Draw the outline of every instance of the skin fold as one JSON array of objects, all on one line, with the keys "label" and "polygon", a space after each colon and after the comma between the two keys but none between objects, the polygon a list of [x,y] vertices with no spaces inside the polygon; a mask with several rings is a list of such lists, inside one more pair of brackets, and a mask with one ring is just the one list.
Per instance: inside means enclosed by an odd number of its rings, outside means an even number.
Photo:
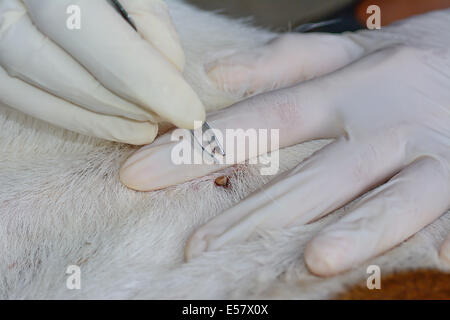
[{"label": "skin fold", "polygon": [[[239,87],[245,82],[248,93],[258,87],[269,88],[268,84],[274,81],[270,71],[259,70],[258,64],[280,71],[278,76],[286,74],[286,80],[279,86],[287,86],[301,79],[313,79],[293,86],[256,96],[214,115],[208,120],[213,127],[222,130],[226,128],[280,128],[280,148],[314,139],[331,138],[336,140],[294,168],[278,176],[263,188],[198,229],[191,237],[186,247],[186,258],[191,259],[206,251],[217,249],[227,244],[245,240],[258,228],[270,229],[283,227],[295,223],[309,223],[330,213],[364,194],[343,219],[323,230],[310,242],[305,251],[305,261],[311,272],[321,276],[335,275],[380,254],[402,242],[445,213],[450,207],[450,43],[447,35],[450,31],[450,9],[413,18],[378,32],[365,31],[327,38],[322,35],[298,35],[280,40],[285,51],[273,42],[263,49],[256,48],[254,53],[243,53],[218,62],[210,78],[223,88]],[[145,147],[126,162],[121,171],[121,180],[134,189],[148,191],[183,182],[218,170],[225,166],[175,165],[170,160],[170,150],[175,146],[168,136],[164,136],[153,146]],[[288,48],[298,48],[305,38],[318,38],[312,42],[330,41],[330,48],[336,47],[336,55],[330,54],[320,45],[309,54],[303,53],[299,62]],[[326,73],[322,63],[314,70],[308,62],[319,62],[318,56],[330,59],[325,65],[329,72],[326,76],[315,77]],[[450,243],[448,238],[442,246],[440,254],[443,260],[448,260]],[[285,67],[290,58],[300,74],[296,76]],[[254,63],[253,55],[262,56],[261,61]],[[237,78],[230,76],[237,72]]]},{"label": "skin fold", "polygon": [[[152,142],[158,131],[158,122],[167,121],[179,127],[192,129],[195,121],[204,121],[205,115],[204,107],[196,94],[183,78],[184,53],[166,6],[162,0],[121,1],[135,22],[139,32],[135,31],[116,11],[107,1],[69,0],[54,1],[50,0],[4,0],[0,4],[0,103],[61,127],[85,134],[115,141],[140,145]],[[71,29],[66,26],[69,16],[66,9],[76,5],[81,12],[80,29]],[[71,121],[75,117],[77,122]]]}]

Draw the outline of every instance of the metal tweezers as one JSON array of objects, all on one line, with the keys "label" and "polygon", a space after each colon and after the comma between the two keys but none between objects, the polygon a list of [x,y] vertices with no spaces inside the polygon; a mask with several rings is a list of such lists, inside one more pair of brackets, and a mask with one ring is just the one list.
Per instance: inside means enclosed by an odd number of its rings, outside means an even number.
[{"label": "metal tweezers", "polygon": [[[205,121],[201,128],[202,132],[202,137],[200,141],[195,134],[195,130],[190,130],[191,134],[194,138],[194,139],[200,146],[203,152],[207,154],[212,158],[216,160],[214,155],[219,153],[220,155],[225,156],[225,152],[223,148],[214,134],[212,129],[208,123]],[[130,25],[136,32],[137,30],[136,25],[126,10],[121,4],[118,0],[109,0],[110,2],[121,15]],[[203,137],[207,137],[207,143],[205,146],[203,143]],[[208,151],[208,146],[210,151],[212,152]]]}]

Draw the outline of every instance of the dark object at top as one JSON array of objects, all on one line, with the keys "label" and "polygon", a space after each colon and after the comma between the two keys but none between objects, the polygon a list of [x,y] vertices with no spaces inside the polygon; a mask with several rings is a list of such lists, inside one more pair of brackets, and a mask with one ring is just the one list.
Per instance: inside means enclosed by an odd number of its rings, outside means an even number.
[{"label": "dark object at top", "polygon": [[134,22],[128,13],[118,0],[109,0],[112,4],[122,16],[132,27],[136,32],[137,30],[137,28]]}]

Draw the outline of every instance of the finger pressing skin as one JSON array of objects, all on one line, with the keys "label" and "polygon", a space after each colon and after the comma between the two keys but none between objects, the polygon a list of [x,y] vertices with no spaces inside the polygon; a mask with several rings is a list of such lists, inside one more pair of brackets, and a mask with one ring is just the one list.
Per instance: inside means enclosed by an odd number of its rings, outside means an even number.
[{"label": "finger pressing skin", "polygon": [[448,169],[444,167],[440,161],[429,158],[423,158],[415,162],[385,184],[378,188],[362,201],[345,217],[324,230],[308,244],[305,253],[305,260],[307,265],[312,272],[320,276],[331,276],[347,270],[361,263],[390,249],[410,237],[444,213],[450,206],[450,201],[448,195],[450,191],[450,177]]},{"label": "finger pressing skin", "polygon": [[[188,181],[196,178],[198,174],[203,175],[208,174],[210,170],[214,172],[220,170],[224,166],[216,165],[200,165],[196,164],[186,165],[179,165],[186,168],[183,170],[179,169],[173,164],[172,153],[173,143],[164,144],[149,148],[146,148],[129,158],[120,171],[120,178],[121,182],[131,189],[139,191],[151,191],[165,188],[183,181]],[[149,162],[147,158],[153,159]]]},{"label": "finger pressing skin", "polygon": [[263,188],[199,229],[190,240],[186,249],[188,258],[198,255],[204,250],[212,250],[229,243],[234,243],[248,238],[257,228],[274,229],[284,227],[294,222],[305,224],[321,217],[337,209],[394,174],[402,165],[404,158],[404,153],[398,145],[375,140],[368,144],[360,145],[342,139],[337,142],[327,146],[302,163],[296,168],[276,178]]},{"label": "finger pressing skin", "polygon": [[172,22],[166,3],[161,0],[121,0],[122,4],[130,15],[135,23],[139,33],[169,60],[177,67],[179,71],[183,71],[185,63],[185,58],[183,49],[177,32]]},{"label": "finger pressing skin", "polygon": [[441,247],[440,252],[440,258],[444,261],[449,265],[450,265],[450,234],[444,241]]},{"label": "finger pressing skin", "polygon": [[[309,83],[300,88],[293,90],[286,89],[258,96],[239,103],[227,109],[221,111],[209,117],[208,123],[225,137],[227,130],[242,130],[279,129],[279,146],[270,143],[267,150],[258,148],[253,157],[270,151],[274,151],[273,146],[283,148],[304,141],[319,138],[330,138],[339,135],[340,128],[328,104],[323,101],[323,96],[319,84]],[[120,175],[123,183],[133,189],[143,191],[151,191],[197,178],[247,159],[251,156],[251,152],[241,154],[237,149],[238,142],[233,148],[228,147],[226,140],[223,144],[228,159],[234,159],[231,163],[227,162],[222,165],[212,165],[174,164],[171,158],[172,149],[180,142],[170,142],[170,134],[157,139],[154,144],[143,148],[127,160],[122,167]]]},{"label": "finger pressing skin", "polygon": [[153,141],[157,133],[158,129],[157,125],[146,122],[140,122],[119,117],[103,115],[83,109],[66,101],[15,78],[10,77],[3,68],[0,67],[0,103],[57,126],[86,135],[108,140],[137,145],[141,145],[149,143]]},{"label": "finger pressing skin", "polygon": [[209,63],[206,67],[209,76],[217,85],[220,89],[234,93],[251,94],[288,86],[332,72],[348,64],[363,55],[364,49],[344,35],[312,34],[296,34],[292,33],[281,36],[264,45],[245,52],[240,52]]},{"label": "finger pressing skin", "polygon": [[[107,88],[123,98],[159,115],[162,119],[170,122],[179,127],[190,129],[194,129],[194,121],[205,121],[205,110],[197,95],[185,80],[175,66],[171,63],[147,41],[142,38],[116,11],[107,1],[75,0],[24,0],[28,10],[38,28],[69,53],[87,69]],[[73,30],[65,27],[67,18],[66,9],[70,5],[78,5],[82,13],[81,29]]]},{"label": "finger pressing skin", "polygon": [[1,30],[0,35],[0,63],[9,74],[78,105],[92,111],[109,115],[115,115],[136,120],[148,120],[155,121],[154,115],[150,112],[143,109],[115,95],[105,88],[85,69],[68,54],[51,40],[44,36],[32,23],[22,3],[18,0],[5,0],[0,3],[0,16],[4,19],[9,21],[8,27]]}]

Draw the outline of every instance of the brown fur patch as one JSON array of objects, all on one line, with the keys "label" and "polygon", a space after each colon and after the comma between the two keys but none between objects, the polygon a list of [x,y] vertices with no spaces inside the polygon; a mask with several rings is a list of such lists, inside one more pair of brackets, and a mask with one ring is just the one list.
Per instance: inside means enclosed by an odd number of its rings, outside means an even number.
[{"label": "brown fur patch", "polygon": [[382,277],[380,290],[369,290],[365,285],[358,285],[349,289],[348,291],[338,296],[337,299],[344,300],[450,300],[450,273],[444,273],[434,270],[418,270],[414,271],[404,272],[391,274],[385,277]]}]

